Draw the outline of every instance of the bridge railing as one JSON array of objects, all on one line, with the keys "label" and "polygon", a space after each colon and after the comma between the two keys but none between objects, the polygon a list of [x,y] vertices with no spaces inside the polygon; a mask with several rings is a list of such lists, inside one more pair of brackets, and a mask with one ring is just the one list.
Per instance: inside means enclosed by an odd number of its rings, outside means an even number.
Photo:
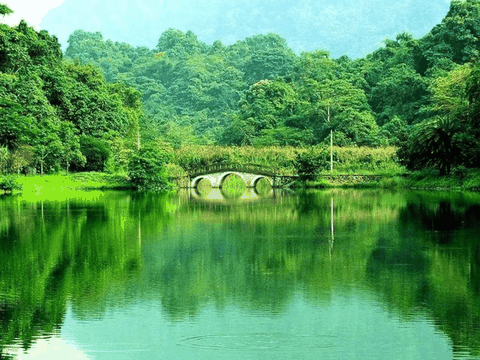
[{"label": "bridge railing", "polygon": [[272,175],[280,175],[278,169],[265,167],[266,166],[255,164],[241,164],[243,165],[235,164],[229,164],[221,163],[219,164],[213,164],[199,167],[195,167],[185,168],[185,172],[186,171],[190,177],[199,175],[206,174],[218,171],[230,171],[230,170],[242,172],[250,172],[266,174]]}]

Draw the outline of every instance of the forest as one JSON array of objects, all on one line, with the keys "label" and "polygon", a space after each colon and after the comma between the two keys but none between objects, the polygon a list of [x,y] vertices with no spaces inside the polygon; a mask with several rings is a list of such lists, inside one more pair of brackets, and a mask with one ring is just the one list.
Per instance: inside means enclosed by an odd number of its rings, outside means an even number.
[{"label": "forest", "polygon": [[[0,173],[34,171],[42,174],[61,170],[114,172],[126,170],[129,164],[145,156],[142,151],[163,151],[162,160],[169,161],[168,153],[187,145],[320,147],[329,145],[331,132],[334,145],[342,147],[373,147],[396,146],[399,162],[411,170],[431,168],[444,175],[457,168],[480,168],[480,0],[452,0],[447,15],[422,38],[417,39],[407,32],[401,33],[365,57],[353,59],[346,56],[332,58],[327,50],[294,52],[281,35],[273,33],[255,35],[227,46],[218,40],[209,45],[200,41],[192,31],[184,32],[172,28],[162,33],[155,48],[139,47],[104,39],[101,33],[77,30],[69,36],[67,50],[63,54],[57,38],[44,30],[37,32],[23,21],[13,28],[0,23]],[[0,3],[0,16],[8,16],[10,9]]]}]

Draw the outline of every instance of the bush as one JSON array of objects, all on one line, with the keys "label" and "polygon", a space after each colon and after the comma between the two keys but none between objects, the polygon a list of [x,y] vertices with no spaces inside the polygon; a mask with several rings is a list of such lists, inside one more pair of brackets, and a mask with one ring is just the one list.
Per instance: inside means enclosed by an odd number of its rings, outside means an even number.
[{"label": "bush", "polygon": [[308,151],[298,153],[297,157],[294,163],[299,175],[302,180],[314,180],[317,175],[323,170],[329,169],[330,163],[330,152],[328,148],[322,147],[324,148],[312,148]]},{"label": "bush", "polygon": [[134,186],[141,190],[166,190],[172,187],[170,183],[169,183],[165,164],[171,160],[171,156],[169,153],[156,149],[153,147],[145,147],[133,153],[128,166],[128,175]]},{"label": "bush", "polygon": [[16,190],[21,191],[23,187],[22,184],[16,182],[16,176],[11,175],[1,178],[0,176],[0,192],[12,192]]},{"label": "bush", "polygon": [[464,180],[467,176],[468,169],[463,165],[459,165],[452,170],[452,175],[460,180]]}]

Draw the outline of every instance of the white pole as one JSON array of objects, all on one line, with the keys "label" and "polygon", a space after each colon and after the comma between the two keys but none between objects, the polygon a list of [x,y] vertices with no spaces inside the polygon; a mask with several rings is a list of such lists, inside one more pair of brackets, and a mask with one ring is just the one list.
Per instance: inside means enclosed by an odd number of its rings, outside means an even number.
[{"label": "white pole", "polygon": [[331,237],[329,243],[329,257],[331,260],[332,249],[333,251],[334,239],[334,218],[333,220],[334,214],[334,208],[333,197],[332,195],[331,202]]},{"label": "white pole", "polygon": [[333,171],[333,130],[331,130],[330,133],[331,150],[330,155],[330,163],[331,171]]},{"label": "white pole", "polygon": [[[333,131],[331,128],[330,135],[330,156],[330,170],[333,171]],[[328,106],[327,111],[327,122],[330,123],[330,106]]]}]

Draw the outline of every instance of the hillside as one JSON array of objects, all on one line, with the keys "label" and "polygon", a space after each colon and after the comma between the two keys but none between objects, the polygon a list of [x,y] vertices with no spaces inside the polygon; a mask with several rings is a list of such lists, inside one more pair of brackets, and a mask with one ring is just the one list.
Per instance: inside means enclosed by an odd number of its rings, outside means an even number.
[{"label": "hillside", "polygon": [[326,0],[322,1],[308,0],[291,1],[285,0],[224,0],[162,0],[66,0],[63,4],[49,12],[42,20],[41,27],[58,37],[65,51],[68,37],[75,30],[80,29],[93,32],[100,31],[106,39],[125,42],[135,46],[155,47],[162,32],[170,28],[176,28],[185,32],[189,30],[193,31],[201,41],[211,44],[217,39],[228,45],[253,35],[275,32],[284,37],[291,48],[295,51],[322,49],[328,50],[334,58],[345,54],[351,57],[362,57],[377,48],[385,38],[394,38],[397,33],[406,31],[417,37],[421,37],[443,18],[448,10],[449,0],[426,0],[422,1],[408,0],[400,2],[392,0]]}]

